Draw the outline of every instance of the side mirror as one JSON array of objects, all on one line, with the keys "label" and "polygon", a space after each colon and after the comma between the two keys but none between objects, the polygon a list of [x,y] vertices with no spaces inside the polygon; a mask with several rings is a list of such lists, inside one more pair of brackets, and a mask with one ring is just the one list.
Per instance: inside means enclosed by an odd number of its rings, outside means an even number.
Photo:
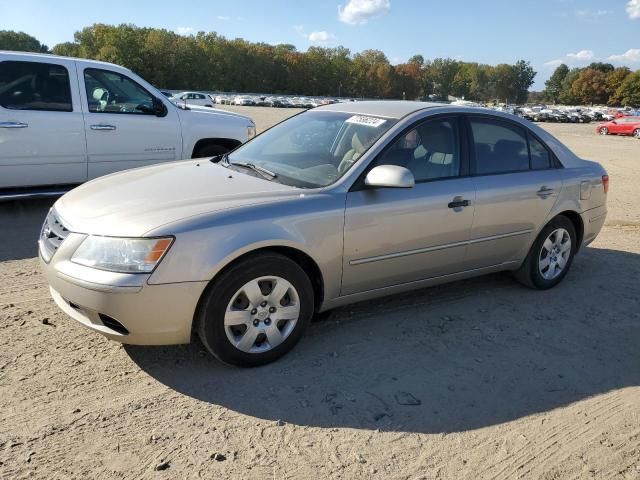
[{"label": "side mirror", "polygon": [[163,117],[167,115],[168,111],[166,105],[159,99],[154,97],[153,102],[153,112],[156,116],[161,117]]},{"label": "side mirror", "polygon": [[393,165],[380,165],[373,168],[367,175],[364,182],[366,186],[371,187],[405,188],[411,188],[415,186],[415,181],[414,176],[411,171],[404,167]]}]

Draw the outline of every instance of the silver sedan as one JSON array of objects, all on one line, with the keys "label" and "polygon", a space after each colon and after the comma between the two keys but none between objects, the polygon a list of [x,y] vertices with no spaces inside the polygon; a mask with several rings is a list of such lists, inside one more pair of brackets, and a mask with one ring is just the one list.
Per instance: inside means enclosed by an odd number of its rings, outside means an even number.
[{"label": "silver sedan", "polygon": [[61,309],[85,326],[114,340],[136,345],[189,343],[195,333],[214,356],[231,365],[252,366],[274,361],[297,343],[314,314],[354,302],[507,269],[522,283],[537,290],[554,287],[566,276],[576,253],[595,238],[605,221],[608,175],[598,163],[580,159],[547,132],[518,117],[487,110],[414,102],[352,102],[325,106],[295,116],[274,127],[225,156],[157,165],[107,176],[82,185],[59,199],[45,221],[40,238],[40,255],[53,297]]}]

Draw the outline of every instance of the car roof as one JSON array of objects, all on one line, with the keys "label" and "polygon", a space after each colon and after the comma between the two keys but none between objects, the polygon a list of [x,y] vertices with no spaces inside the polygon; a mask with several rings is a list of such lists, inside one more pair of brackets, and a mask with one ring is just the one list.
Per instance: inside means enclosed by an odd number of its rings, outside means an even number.
[{"label": "car roof", "polygon": [[58,59],[82,62],[92,64],[115,67],[128,70],[127,68],[113,63],[107,62],[76,57],[71,57],[48,54],[44,53],[28,52],[14,51],[0,50],[0,54],[4,55],[13,56],[28,57],[39,58],[44,60],[49,59]]},{"label": "car roof", "polygon": [[429,108],[446,106],[446,104],[436,103],[432,102],[379,100],[373,101],[341,102],[314,108],[314,111],[329,111],[350,113],[354,114],[371,115],[399,119],[417,111]]}]

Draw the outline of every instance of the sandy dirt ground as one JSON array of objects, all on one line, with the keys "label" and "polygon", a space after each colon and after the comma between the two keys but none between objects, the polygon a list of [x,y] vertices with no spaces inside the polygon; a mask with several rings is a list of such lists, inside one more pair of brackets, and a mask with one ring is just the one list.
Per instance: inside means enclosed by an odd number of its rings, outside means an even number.
[{"label": "sandy dirt ground", "polygon": [[[611,177],[608,221],[597,241],[580,253],[565,281],[554,290],[539,292],[523,288],[503,273],[346,307],[313,324],[297,348],[277,363],[251,371],[227,367],[210,358],[199,343],[174,347],[123,347],[84,329],[56,309],[37,266],[35,239],[50,201],[0,204],[0,478],[105,478],[394,479],[640,479],[640,203],[640,140],[596,136],[593,125],[546,125],[548,129],[580,155],[603,162]],[[237,107],[255,118],[260,130],[290,114],[292,110]]]}]

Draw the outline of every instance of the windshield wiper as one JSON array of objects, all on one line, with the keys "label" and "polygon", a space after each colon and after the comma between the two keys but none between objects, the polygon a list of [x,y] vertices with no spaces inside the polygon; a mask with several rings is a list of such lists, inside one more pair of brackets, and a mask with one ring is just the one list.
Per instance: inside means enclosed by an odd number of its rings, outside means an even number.
[{"label": "windshield wiper", "polygon": [[264,178],[270,180],[277,178],[277,174],[266,169],[249,162],[229,162],[227,158],[226,164],[232,166],[244,167],[260,174]]}]

